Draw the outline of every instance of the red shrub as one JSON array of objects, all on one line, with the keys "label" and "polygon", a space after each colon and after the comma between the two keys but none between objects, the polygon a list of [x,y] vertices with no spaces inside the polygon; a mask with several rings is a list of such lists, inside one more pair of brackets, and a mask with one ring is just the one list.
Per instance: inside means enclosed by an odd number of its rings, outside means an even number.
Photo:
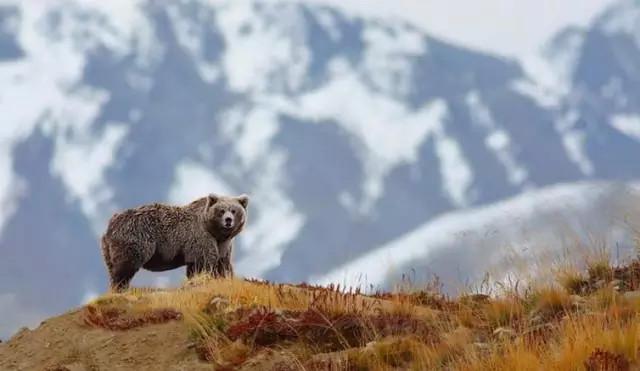
[{"label": "red shrub", "polygon": [[181,319],[181,313],[171,309],[157,309],[141,314],[132,314],[128,313],[124,310],[116,308],[100,309],[94,306],[90,305],[84,308],[83,318],[85,323],[92,326],[113,330],[125,330],[149,324],[153,324],[164,323],[173,320]]},{"label": "red shrub", "polygon": [[596,349],[585,362],[584,365],[587,371],[626,371],[630,370],[630,362],[622,355],[616,354],[600,349]]},{"label": "red shrub", "polygon": [[423,321],[411,317],[407,315],[391,314],[364,315],[353,313],[332,314],[316,308],[300,312],[289,311],[280,313],[264,308],[247,313],[241,310],[236,313],[239,320],[227,329],[226,334],[231,340],[242,339],[260,346],[267,346],[286,341],[300,340],[327,350],[337,350],[351,347],[362,346],[378,337],[409,335],[417,336],[425,342],[432,343],[437,340],[436,332]]}]

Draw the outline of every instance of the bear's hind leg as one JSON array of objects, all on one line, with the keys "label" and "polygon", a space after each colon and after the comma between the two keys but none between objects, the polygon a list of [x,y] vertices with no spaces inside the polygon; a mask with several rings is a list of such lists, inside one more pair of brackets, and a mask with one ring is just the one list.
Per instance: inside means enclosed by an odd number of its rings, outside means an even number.
[{"label": "bear's hind leg", "polygon": [[111,274],[111,287],[112,291],[119,292],[125,290],[129,287],[129,283],[140,268],[131,262],[121,262],[113,267]]},{"label": "bear's hind leg", "polygon": [[125,242],[120,242],[116,243],[112,241],[111,246],[110,256],[111,260],[110,275],[111,290],[118,292],[127,289],[132,278],[148,259],[148,255],[154,253],[149,246],[142,247],[139,243]]}]

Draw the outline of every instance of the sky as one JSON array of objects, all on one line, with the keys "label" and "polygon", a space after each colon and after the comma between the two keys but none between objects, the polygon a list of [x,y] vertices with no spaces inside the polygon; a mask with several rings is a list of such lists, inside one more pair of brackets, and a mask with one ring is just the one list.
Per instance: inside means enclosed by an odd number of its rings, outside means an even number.
[{"label": "sky", "polygon": [[394,15],[409,21],[435,36],[458,44],[509,57],[520,58],[534,53],[556,32],[569,25],[586,25],[600,12],[616,0],[300,0],[308,2],[332,4],[354,13],[379,16]]}]

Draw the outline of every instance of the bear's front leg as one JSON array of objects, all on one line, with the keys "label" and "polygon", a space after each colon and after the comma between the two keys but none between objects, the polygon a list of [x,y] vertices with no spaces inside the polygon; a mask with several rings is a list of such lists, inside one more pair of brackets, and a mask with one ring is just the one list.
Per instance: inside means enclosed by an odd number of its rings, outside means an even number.
[{"label": "bear's front leg", "polygon": [[196,273],[197,272],[195,263],[188,263],[186,266],[186,273],[187,279],[191,279]]},{"label": "bear's front leg", "polygon": [[234,275],[233,268],[231,262],[231,258],[228,254],[227,256],[220,257],[216,266],[216,275],[220,277],[225,277],[232,278]]},{"label": "bear's front leg", "polygon": [[218,263],[218,259],[217,248],[215,249],[207,249],[203,251],[198,255],[194,256],[193,261],[187,264],[187,278],[191,278],[196,275],[202,273],[206,273],[210,274],[215,277],[217,277],[216,268]]},{"label": "bear's front leg", "polygon": [[224,277],[233,277],[234,273],[231,261],[233,246],[231,239],[226,241],[218,244],[218,250],[219,256],[218,263],[216,267],[216,271],[219,276]]}]

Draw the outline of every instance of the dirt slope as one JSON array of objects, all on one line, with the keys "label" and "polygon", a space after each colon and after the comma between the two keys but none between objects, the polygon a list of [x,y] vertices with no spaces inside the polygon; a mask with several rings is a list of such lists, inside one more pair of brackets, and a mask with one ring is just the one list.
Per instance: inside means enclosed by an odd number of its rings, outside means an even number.
[{"label": "dirt slope", "polygon": [[0,370],[53,370],[57,371],[106,370],[211,370],[213,365],[199,360],[196,352],[192,349],[185,326],[180,321],[174,321],[163,324],[145,326],[125,331],[112,331],[90,327],[83,323],[81,312],[77,310],[48,320],[35,330],[22,330],[6,343],[0,344]]}]

